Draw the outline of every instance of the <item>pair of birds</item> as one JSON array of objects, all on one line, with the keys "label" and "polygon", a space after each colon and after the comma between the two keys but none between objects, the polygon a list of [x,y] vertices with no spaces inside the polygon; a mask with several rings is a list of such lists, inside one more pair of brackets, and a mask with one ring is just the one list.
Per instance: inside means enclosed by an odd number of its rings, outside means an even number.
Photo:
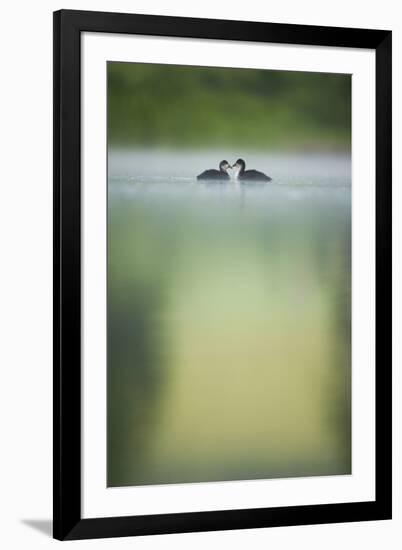
[{"label": "pair of birds", "polygon": [[222,160],[219,165],[219,170],[213,169],[206,170],[197,176],[197,180],[214,180],[227,181],[231,179],[227,169],[235,169],[235,179],[246,181],[255,181],[264,182],[271,181],[271,178],[262,172],[255,170],[245,170],[246,165],[244,159],[238,159],[232,167],[226,160]]}]

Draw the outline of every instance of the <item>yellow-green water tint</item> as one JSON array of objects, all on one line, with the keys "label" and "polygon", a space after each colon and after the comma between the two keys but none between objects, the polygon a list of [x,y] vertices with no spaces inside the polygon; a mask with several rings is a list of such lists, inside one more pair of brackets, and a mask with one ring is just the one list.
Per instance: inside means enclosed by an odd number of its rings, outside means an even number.
[{"label": "yellow-green water tint", "polygon": [[[108,482],[109,486],[229,480],[350,473],[350,186],[343,171],[333,169],[341,159],[321,158],[295,182],[295,174],[265,187],[243,188],[233,183],[223,186],[203,186],[183,170],[183,177],[127,176],[127,165],[118,162],[109,178],[108,277]],[[327,176],[317,179],[315,170],[319,161],[328,167]],[[119,174],[118,165],[126,168]]]}]

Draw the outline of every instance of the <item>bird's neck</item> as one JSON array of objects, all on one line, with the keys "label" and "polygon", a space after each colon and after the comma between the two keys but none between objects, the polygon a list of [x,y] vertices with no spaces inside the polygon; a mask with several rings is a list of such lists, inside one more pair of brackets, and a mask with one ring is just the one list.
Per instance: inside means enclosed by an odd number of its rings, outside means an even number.
[{"label": "bird's neck", "polygon": [[239,176],[242,172],[242,167],[241,167],[237,169],[234,174],[234,178],[236,181],[239,177]]}]

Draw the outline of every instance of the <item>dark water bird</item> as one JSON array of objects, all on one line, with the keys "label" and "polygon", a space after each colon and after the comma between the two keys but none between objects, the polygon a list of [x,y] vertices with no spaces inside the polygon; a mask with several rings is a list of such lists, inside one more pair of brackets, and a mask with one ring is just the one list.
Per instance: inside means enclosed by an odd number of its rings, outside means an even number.
[{"label": "dark water bird", "polygon": [[219,164],[219,170],[214,169],[210,169],[206,170],[197,176],[197,180],[216,180],[229,181],[230,177],[227,171],[229,167],[230,169],[230,165],[227,160],[222,160]]},{"label": "dark water bird", "polygon": [[256,170],[245,170],[246,165],[244,159],[238,159],[231,168],[238,169],[236,177],[239,180],[259,182],[267,182],[272,180],[272,178],[261,172]]}]

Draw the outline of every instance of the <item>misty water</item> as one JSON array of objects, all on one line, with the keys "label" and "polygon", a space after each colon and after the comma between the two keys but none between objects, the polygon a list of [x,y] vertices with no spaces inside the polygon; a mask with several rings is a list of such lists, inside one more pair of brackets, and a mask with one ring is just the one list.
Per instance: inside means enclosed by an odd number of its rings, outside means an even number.
[{"label": "misty water", "polygon": [[127,151],[109,151],[108,172],[108,486],[114,486],[323,475],[351,473],[350,414],[351,344],[350,340],[351,270],[351,164],[349,155],[314,153],[284,154],[242,154],[249,168],[261,170],[274,178],[269,184],[249,185],[235,182],[207,184],[196,181],[196,175],[208,168],[215,168],[224,157],[232,164],[240,156],[227,151],[213,152]]}]

